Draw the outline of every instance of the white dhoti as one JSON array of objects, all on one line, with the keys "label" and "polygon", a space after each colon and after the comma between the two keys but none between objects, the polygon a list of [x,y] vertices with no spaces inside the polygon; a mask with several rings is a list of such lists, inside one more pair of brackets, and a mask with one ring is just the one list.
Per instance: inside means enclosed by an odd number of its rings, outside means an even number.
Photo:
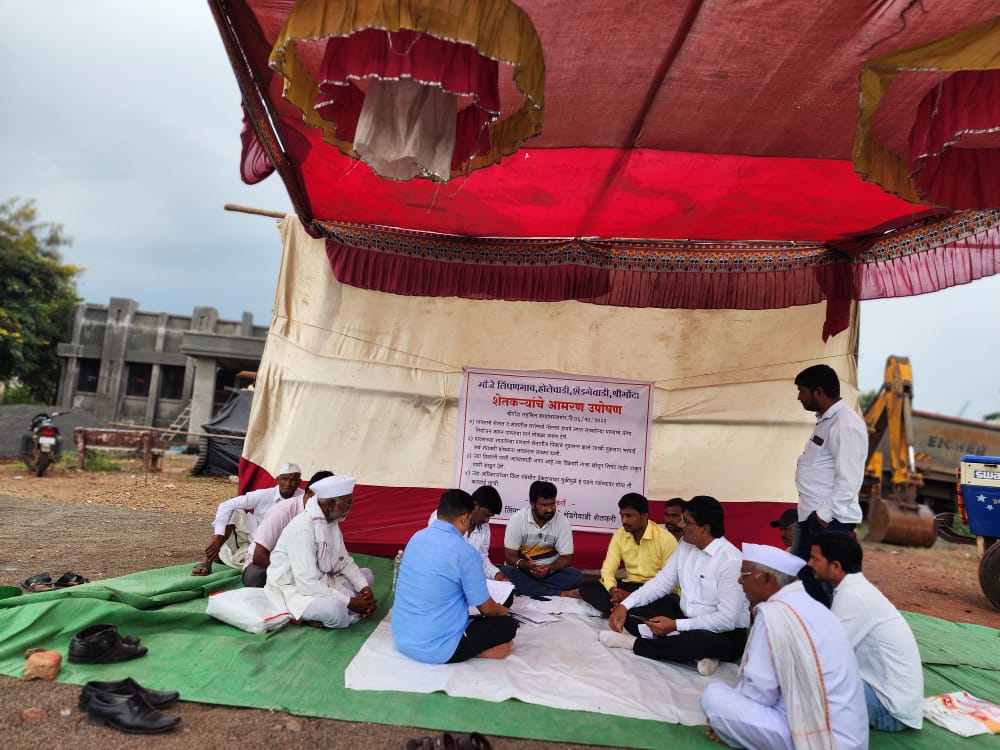
[{"label": "white dhoti", "polygon": [[[328,596],[310,596],[310,601],[306,606],[299,619],[303,621],[316,621],[322,623],[325,628],[344,628],[360,620],[360,615],[348,609],[347,605],[341,598],[332,594]],[[359,592],[342,576],[332,576],[331,588],[350,598],[354,597]],[[372,571],[367,568],[359,568],[360,573],[365,579],[369,588],[374,584],[374,578]]]},{"label": "white dhoti", "polygon": [[790,750],[794,748],[787,717],[783,703],[772,706],[765,706],[751,700],[727,684],[714,682],[704,690],[701,699],[701,706],[711,727],[723,742],[732,747],[746,748],[750,750]]},{"label": "white dhoti", "polygon": [[233,510],[228,523],[234,526],[233,531],[219,550],[219,559],[224,565],[242,571],[244,561],[252,540],[253,533],[247,512],[243,510]]}]

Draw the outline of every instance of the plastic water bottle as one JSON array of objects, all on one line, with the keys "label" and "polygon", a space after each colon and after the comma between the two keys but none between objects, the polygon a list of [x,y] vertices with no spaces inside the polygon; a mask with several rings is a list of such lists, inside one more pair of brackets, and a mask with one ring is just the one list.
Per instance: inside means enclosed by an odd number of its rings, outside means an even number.
[{"label": "plastic water bottle", "polygon": [[392,591],[395,591],[396,587],[396,583],[403,557],[403,550],[399,549],[394,559],[394,564],[392,582]]}]

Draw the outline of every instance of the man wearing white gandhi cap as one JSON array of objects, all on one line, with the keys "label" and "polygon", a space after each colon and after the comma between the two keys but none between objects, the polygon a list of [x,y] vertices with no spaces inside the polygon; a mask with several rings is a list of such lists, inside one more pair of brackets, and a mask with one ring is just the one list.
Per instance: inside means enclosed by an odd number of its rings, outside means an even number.
[{"label": "man wearing white gandhi cap", "polygon": [[214,536],[205,549],[203,561],[193,568],[192,575],[200,576],[210,574],[213,562],[218,561],[228,566],[241,570],[255,532],[275,503],[302,496],[304,491],[299,487],[301,480],[301,470],[298,464],[286,462],[279,469],[275,477],[276,483],[274,487],[252,491],[225,501],[218,506],[213,525]]},{"label": "man wearing white gandhi cap", "polygon": [[330,476],[311,485],[314,496],[307,501],[304,510],[287,524],[271,552],[265,588],[281,595],[289,612],[297,619],[316,622],[327,628],[344,628],[373,613],[377,604],[371,589],[374,580],[371,570],[359,568],[345,548],[339,524],[347,515],[353,501],[354,477]]},{"label": "man wearing white gandhi cap", "polygon": [[734,688],[721,682],[709,685],[702,695],[701,706],[707,717],[709,737],[733,747],[768,750],[787,748],[828,748],[842,750],[868,747],[868,721],[862,683],[856,658],[840,621],[828,609],[808,595],[796,577],[804,563],[800,558],[775,547],[744,543],[741,582],[755,617],[740,669],[740,680]]}]

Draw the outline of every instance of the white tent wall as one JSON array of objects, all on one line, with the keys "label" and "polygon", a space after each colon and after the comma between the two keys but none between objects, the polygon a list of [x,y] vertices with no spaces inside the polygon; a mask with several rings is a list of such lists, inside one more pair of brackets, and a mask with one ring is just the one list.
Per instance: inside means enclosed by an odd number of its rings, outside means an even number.
[{"label": "white tent wall", "polygon": [[257,380],[244,457],[272,474],[286,459],[300,462],[305,475],[322,468],[352,474],[365,484],[393,487],[452,487],[458,396],[463,365],[494,369],[546,371],[654,381],[655,389],[648,496],[656,499],[707,493],[727,502],[795,502],[794,465],[815,418],[798,404],[792,379],[803,367],[823,361],[840,374],[848,403],[856,404],[857,306],[849,329],[825,342],[820,339],[826,304],[771,310],[693,310],[621,308],[573,302],[545,303],[398,296],[341,285],[331,274],[323,240],[311,239],[291,215],[279,224],[284,247],[273,318]]}]

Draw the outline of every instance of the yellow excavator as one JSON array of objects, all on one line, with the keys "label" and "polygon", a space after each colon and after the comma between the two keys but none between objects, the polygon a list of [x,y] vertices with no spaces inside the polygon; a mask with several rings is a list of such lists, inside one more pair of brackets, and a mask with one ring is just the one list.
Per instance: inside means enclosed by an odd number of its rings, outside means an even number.
[{"label": "yellow excavator", "polygon": [[[869,432],[868,459],[861,498],[868,500],[868,533],[865,540],[909,546],[932,546],[936,538],[935,516],[930,508],[918,502],[919,491],[924,482],[923,474],[916,469],[913,445],[913,422],[912,407],[913,387],[911,367],[908,358],[892,356],[887,358],[884,381],[875,398],[863,415]],[[879,445],[886,432],[888,436],[888,452],[892,467],[887,467]]]}]

